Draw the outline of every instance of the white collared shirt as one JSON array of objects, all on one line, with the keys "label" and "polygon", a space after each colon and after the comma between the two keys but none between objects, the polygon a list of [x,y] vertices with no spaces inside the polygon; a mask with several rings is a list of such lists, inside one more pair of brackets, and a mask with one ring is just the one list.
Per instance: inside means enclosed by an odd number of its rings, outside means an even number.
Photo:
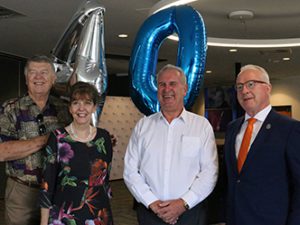
[{"label": "white collared shirt", "polygon": [[[258,120],[254,123],[253,130],[248,151],[250,151],[249,150],[259,131],[261,127],[267,116],[271,110],[272,109],[271,105],[269,105],[266,107],[254,116],[255,120],[256,119]],[[245,115],[245,119],[239,132],[236,138],[235,146],[236,152],[236,157],[238,157],[239,152],[243,137],[248,124],[247,120],[252,117],[250,117],[247,113]]]},{"label": "white collared shirt", "polygon": [[124,161],[125,165],[124,170],[124,180],[127,186],[138,202],[142,203],[147,207],[153,202],[157,200],[167,200],[183,198],[191,208],[206,198],[212,191],[216,183],[218,172],[218,164],[217,153],[214,135],[212,127],[205,118],[183,110],[180,116],[176,118],[169,124],[161,112],[143,118],[139,121],[134,129],[127,148]]}]

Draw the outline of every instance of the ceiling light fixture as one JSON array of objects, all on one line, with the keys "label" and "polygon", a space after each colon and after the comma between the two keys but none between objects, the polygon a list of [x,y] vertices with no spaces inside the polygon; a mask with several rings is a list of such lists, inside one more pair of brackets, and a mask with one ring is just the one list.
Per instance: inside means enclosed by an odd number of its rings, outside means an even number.
[{"label": "ceiling light fixture", "polygon": [[175,6],[187,4],[198,0],[175,0],[177,1],[171,0],[162,0],[157,3],[151,8],[149,14],[150,12],[150,16],[151,15],[161,10],[168,8],[172,6]]},{"label": "ceiling light fixture", "polygon": [[230,19],[237,20],[243,20],[241,21],[249,20],[254,18],[254,13],[252,11],[244,10],[237,10],[239,11],[234,11],[228,14],[228,18]]},{"label": "ceiling light fixture", "polygon": [[275,48],[294,47],[300,47],[300,38],[280,39],[234,39],[216,38],[208,37],[207,45],[209,46],[222,47],[226,47],[247,48]]},{"label": "ceiling light fixture", "polygon": [[177,35],[178,34],[173,34],[167,37],[167,38],[174,41],[179,41],[179,39]]},{"label": "ceiling light fixture", "polygon": [[291,59],[289,57],[285,57],[281,59],[284,61],[289,61]]},{"label": "ceiling light fixture", "polygon": [[237,52],[237,49],[229,49],[229,52]]},{"label": "ceiling light fixture", "polygon": [[118,37],[121,38],[127,38],[129,36],[126,34],[119,34]]},{"label": "ceiling light fixture", "polygon": [[[300,47],[300,38],[280,39],[235,39],[217,38],[207,37],[207,44],[208,46],[219,47],[240,48],[277,48],[296,47]],[[168,39],[175,41],[179,40],[177,35],[175,34],[168,36]]]}]

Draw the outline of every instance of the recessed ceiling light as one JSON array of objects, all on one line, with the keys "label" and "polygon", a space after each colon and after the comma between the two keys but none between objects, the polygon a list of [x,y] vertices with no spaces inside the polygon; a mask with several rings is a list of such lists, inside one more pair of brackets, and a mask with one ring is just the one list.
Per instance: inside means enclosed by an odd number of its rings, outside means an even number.
[{"label": "recessed ceiling light", "polygon": [[117,77],[121,77],[128,76],[128,73],[117,73],[115,74]]},{"label": "recessed ceiling light", "polygon": [[211,70],[207,70],[206,72],[207,74],[211,74],[213,72]]},{"label": "recessed ceiling light", "polygon": [[289,57],[285,57],[281,59],[284,61],[289,61],[291,59]]},{"label": "recessed ceiling light", "polygon": [[179,41],[178,35],[176,33],[174,34],[173,34],[167,37],[169,39],[175,41]]},{"label": "recessed ceiling light", "polygon": [[278,59],[275,59],[271,61],[274,63],[278,63],[282,62]]},{"label": "recessed ceiling light", "polygon": [[246,20],[253,19],[254,15],[255,14],[251,11],[245,10],[237,10],[239,11],[234,11],[230,13],[229,13],[228,17],[230,18],[228,19],[241,20]]},{"label": "recessed ceiling light", "polygon": [[229,52],[237,52],[237,49],[229,49]]},{"label": "recessed ceiling light", "polygon": [[119,34],[118,37],[121,38],[127,38],[129,36],[126,34]]}]

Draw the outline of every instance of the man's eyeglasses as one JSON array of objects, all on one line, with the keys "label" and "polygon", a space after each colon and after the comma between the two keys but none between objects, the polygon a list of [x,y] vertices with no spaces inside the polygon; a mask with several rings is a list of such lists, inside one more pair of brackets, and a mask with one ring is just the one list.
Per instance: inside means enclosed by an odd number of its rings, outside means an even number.
[{"label": "man's eyeglasses", "polygon": [[43,121],[44,117],[43,119],[43,114],[38,114],[36,118],[37,124],[38,122],[38,127],[39,135],[43,135],[46,134],[46,128],[44,124],[43,125],[44,119]]},{"label": "man's eyeglasses", "polygon": [[247,88],[248,89],[253,89],[255,87],[256,83],[263,84],[268,84],[267,82],[256,80],[250,80],[244,83],[238,83],[235,85],[235,89],[239,92],[241,92],[243,90],[244,86],[244,84]]}]

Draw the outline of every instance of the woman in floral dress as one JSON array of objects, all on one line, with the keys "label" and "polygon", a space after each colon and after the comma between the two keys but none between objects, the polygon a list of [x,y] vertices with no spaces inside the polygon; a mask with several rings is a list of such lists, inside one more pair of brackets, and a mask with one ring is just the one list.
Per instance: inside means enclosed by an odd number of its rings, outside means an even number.
[{"label": "woman in floral dress", "polygon": [[96,89],[93,85],[82,82],[77,82],[71,89],[69,110],[73,118],[73,122],[65,128],[55,130],[50,136],[45,151],[43,173],[44,171],[40,201],[41,211],[41,225],[49,224],[54,225],[113,225],[110,203],[111,192],[109,182],[109,174],[111,166],[112,154],[112,146],[110,136],[106,130],[94,127],[90,125],[92,113],[96,110],[98,99],[98,93]]}]

